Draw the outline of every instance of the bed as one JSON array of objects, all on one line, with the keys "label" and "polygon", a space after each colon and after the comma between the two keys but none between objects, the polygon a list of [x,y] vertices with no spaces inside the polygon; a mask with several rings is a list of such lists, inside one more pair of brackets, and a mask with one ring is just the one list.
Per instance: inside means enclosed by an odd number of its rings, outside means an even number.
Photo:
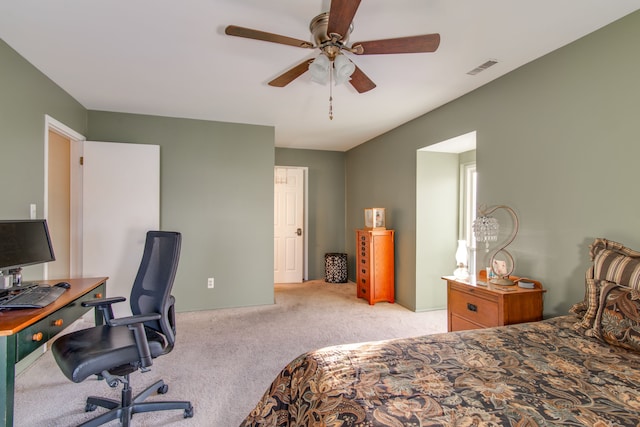
[{"label": "bed", "polygon": [[584,300],[574,305],[567,315],[532,323],[384,341],[335,346],[306,353],[295,359],[282,370],[253,410],[242,423],[241,427],[316,426],[344,427],[369,426],[538,426],[559,425],[612,426],[640,426],[640,253],[605,239],[596,239],[590,248],[593,265],[586,271]]}]

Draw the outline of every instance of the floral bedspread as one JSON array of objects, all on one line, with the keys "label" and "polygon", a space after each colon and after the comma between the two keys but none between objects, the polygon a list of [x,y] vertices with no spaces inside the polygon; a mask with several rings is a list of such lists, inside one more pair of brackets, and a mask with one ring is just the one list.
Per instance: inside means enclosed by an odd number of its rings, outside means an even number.
[{"label": "floral bedspread", "polygon": [[563,316],[539,322],[505,327],[331,347],[303,354],[284,368],[241,426],[318,426],[341,427],[388,426],[394,427],[447,426],[640,426],[640,353],[609,345],[597,339],[584,336],[570,327],[576,320],[571,316]]}]

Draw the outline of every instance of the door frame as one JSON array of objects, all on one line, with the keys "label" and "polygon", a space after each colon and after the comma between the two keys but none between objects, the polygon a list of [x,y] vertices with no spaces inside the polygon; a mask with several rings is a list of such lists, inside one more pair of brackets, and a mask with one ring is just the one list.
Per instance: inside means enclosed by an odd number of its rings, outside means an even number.
[{"label": "door frame", "polygon": [[[68,138],[71,142],[70,153],[71,159],[70,163],[71,167],[70,176],[71,185],[70,192],[70,263],[69,270],[72,277],[80,277],[82,269],[82,175],[80,160],[82,153],[82,143],[86,140],[85,136],[77,132],[63,123],[50,116],[45,114],[44,139],[44,179],[43,218],[48,218],[48,206],[49,196],[48,192],[49,154],[49,130]],[[43,272],[43,278],[48,279],[48,266],[44,263]]]},{"label": "door frame", "polygon": [[[308,252],[309,236],[308,232],[309,228],[308,213],[308,174],[309,168],[307,167],[296,166],[274,165],[274,173],[276,168],[299,169],[303,171],[303,179],[304,183],[303,188],[303,224],[304,230],[303,237],[303,274],[302,281],[308,281]],[[275,194],[275,187],[274,192]]]}]

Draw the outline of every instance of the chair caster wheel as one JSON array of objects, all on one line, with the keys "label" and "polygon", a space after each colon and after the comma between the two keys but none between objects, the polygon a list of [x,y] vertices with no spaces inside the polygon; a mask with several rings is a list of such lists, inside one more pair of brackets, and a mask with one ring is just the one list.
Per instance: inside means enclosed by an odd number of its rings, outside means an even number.
[{"label": "chair caster wheel", "polygon": [[85,412],[91,412],[96,410],[97,409],[97,405],[93,404],[87,403],[85,407]]},{"label": "chair caster wheel", "polygon": [[166,394],[168,391],[168,385],[164,384],[158,388],[157,391],[158,394]]},{"label": "chair caster wheel", "polygon": [[192,418],[194,415],[194,409],[195,408],[191,407],[187,409],[185,409],[184,414],[184,418]]}]

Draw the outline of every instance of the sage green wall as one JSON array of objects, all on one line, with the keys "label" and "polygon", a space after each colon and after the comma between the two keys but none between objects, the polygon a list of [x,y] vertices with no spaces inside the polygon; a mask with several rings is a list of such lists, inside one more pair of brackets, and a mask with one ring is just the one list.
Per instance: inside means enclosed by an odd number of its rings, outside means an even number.
[{"label": "sage green wall", "polygon": [[[45,115],[48,115],[81,133],[86,131],[87,115],[86,110],[75,100],[29,63],[4,42],[0,38],[0,165],[0,192],[2,199],[0,206],[0,219],[26,219],[30,216],[29,204],[36,203],[38,217],[42,219],[44,212],[44,151]],[[26,279],[40,279],[43,273],[42,266],[35,266],[25,269],[24,275]]]},{"label": "sage green wall", "polygon": [[346,172],[347,196],[346,234],[349,259],[349,278],[355,281],[355,237],[354,230],[364,226],[364,207],[385,207],[386,227],[395,230],[395,298],[398,303],[411,309],[415,309],[416,260],[415,255],[416,243],[416,148],[427,144],[421,144],[411,151],[401,148],[413,135],[405,133],[405,127],[397,129],[396,137],[390,138],[387,134],[347,151],[347,167]]},{"label": "sage green wall", "polygon": [[[181,231],[183,238],[180,264],[174,288],[178,310],[182,311],[265,304],[273,304],[273,197],[274,129],[269,127],[107,112],[89,111],[89,126],[88,139],[93,140],[150,144],[160,145],[161,169],[161,229]],[[207,277],[215,277],[215,289],[207,289]]]},{"label": "sage green wall", "polygon": [[417,150],[416,225],[416,293],[414,310],[426,311],[446,308],[447,294],[445,283],[442,279],[442,275],[451,275],[456,267],[455,254],[458,239],[464,238],[464,234],[460,209],[461,201],[460,187],[461,169],[462,165],[475,163],[476,150],[459,153],[452,153]]},{"label": "sage green wall", "polygon": [[423,310],[446,309],[447,295],[445,282],[440,278],[444,275],[451,275],[456,267],[455,254],[459,230],[458,212],[459,198],[460,156],[456,153],[417,151],[416,225],[416,260],[416,283],[415,294],[416,306]]},{"label": "sage green wall", "polygon": [[459,154],[459,161],[460,165],[462,165],[468,163],[475,163],[476,159],[476,149],[468,151]]},{"label": "sage green wall", "polygon": [[[44,153],[45,113],[92,140],[157,144],[161,146],[161,225],[163,229],[174,229],[183,232],[183,248],[175,292],[178,307],[181,311],[273,303],[273,195],[274,129],[270,127],[89,111],[36,69],[0,39],[0,135],[2,167],[0,171],[0,190],[6,203],[0,204],[0,219],[29,218],[29,204],[36,203],[39,217],[44,215]],[[25,269],[25,278],[42,278],[42,266]],[[215,290],[206,289],[206,277],[216,277]]]},{"label": "sage green wall", "polygon": [[[347,230],[361,226],[360,212],[365,205],[376,204],[391,210],[390,223],[398,232],[397,250],[396,297],[401,304],[417,309],[415,298],[415,222],[416,149],[475,130],[477,134],[478,202],[486,205],[507,204],[519,213],[521,230],[510,249],[516,260],[516,273],[541,280],[548,290],[545,299],[545,315],[565,314],[570,305],[582,298],[584,293],[584,273],[588,265],[588,245],[595,237],[602,236],[640,249],[639,217],[640,201],[637,197],[637,160],[640,156],[639,132],[640,94],[637,72],[640,67],[637,43],[640,38],[640,12],[636,12],[604,28],[524,66],[465,96],[347,152]],[[346,246],[353,253],[353,241]]]},{"label": "sage green wall", "polygon": [[308,248],[308,279],[324,279],[324,254],[330,252],[345,252],[345,168],[345,161],[346,157],[345,152],[275,148],[275,164],[279,166],[295,166],[308,168],[308,214],[309,226],[306,235],[309,239]]}]

